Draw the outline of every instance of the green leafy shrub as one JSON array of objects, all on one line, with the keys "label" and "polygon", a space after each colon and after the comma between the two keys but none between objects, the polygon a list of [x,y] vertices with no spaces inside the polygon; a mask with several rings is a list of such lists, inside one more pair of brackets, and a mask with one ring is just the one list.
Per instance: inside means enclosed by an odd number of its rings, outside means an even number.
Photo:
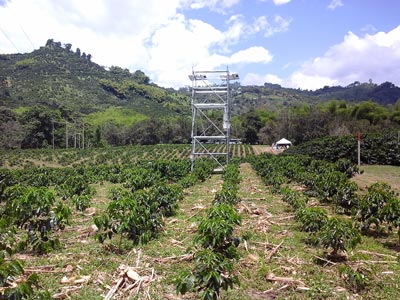
[{"label": "green leafy shrub", "polygon": [[178,184],[182,186],[183,188],[187,188],[194,185],[198,181],[198,177],[194,174],[191,173],[186,176],[182,178],[178,181]]},{"label": "green leafy shrub", "polygon": [[161,176],[159,172],[156,172],[148,168],[144,168],[140,167],[132,170],[130,170],[130,174],[128,176],[127,181],[124,185],[125,188],[129,188],[131,191],[135,191],[146,188],[146,187],[150,187],[161,180]]},{"label": "green leafy shrub", "polygon": [[77,174],[76,174],[72,176],[68,176],[65,181],[58,186],[57,187],[57,193],[64,199],[71,198],[75,195],[93,195],[94,193],[94,189],[89,184],[89,183],[85,177],[81,175]]},{"label": "green leafy shrub", "polygon": [[360,173],[360,171],[357,165],[352,162],[349,159],[345,158],[341,158],[335,162],[335,166],[338,171],[343,173],[349,178],[353,177],[356,174]]},{"label": "green leafy shrub", "polygon": [[46,291],[40,290],[41,288],[39,285],[39,279],[37,274],[32,274],[28,276],[26,280],[16,282],[17,278],[25,273],[22,265],[20,261],[12,259],[5,259],[4,253],[0,252],[0,299],[29,299],[46,300],[50,300],[51,298],[50,294]]},{"label": "green leafy shrub", "polygon": [[332,248],[331,257],[338,257],[339,251],[346,251],[352,249],[361,242],[361,236],[359,231],[354,227],[350,221],[335,217],[331,217],[325,224],[317,234],[318,242],[326,248]]},{"label": "green leafy shrub", "polygon": [[353,269],[353,268],[349,266],[344,264],[339,266],[339,273],[349,289],[355,292],[359,292],[363,290],[367,287],[371,280],[372,275],[370,270],[368,270],[365,268],[360,267]]},{"label": "green leafy shrub", "polygon": [[233,237],[234,226],[240,224],[240,218],[231,205],[223,203],[212,206],[209,211],[207,216],[201,220],[195,242],[201,245],[203,249],[196,253],[194,271],[184,271],[176,280],[177,292],[183,294],[193,289],[200,293],[200,298],[214,300],[219,299],[220,291],[233,287],[233,285],[238,283],[238,279],[233,272],[233,259],[238,259],[238,254],[237,247],[239,243],[239,239]]},{"label": "green leafy shrub", "polygon": [[359,205],[359,197],[357,193],[358,191],[358,186],[356,183],[348,181],[344,181],[337,187],[337,191],[335,195],[333,195],[332,199],[334,204],[339,207],[343,209],[345,213],[355,213]]},{"label": "green leafy shrub", "polygon": [[298,210],[306,207],[307,201],[308,203],[308,198],[303,196],[301,192],[291,190],[291,189],[286,187],[279,190],[282,195],[282,199],[286,202],[291,205],[294,210]]},{"label": "green leafy shrub", "polygon": [[214,199],[214,203],[216,204],[221,203],[225,203],[233,205],[239,202],[241,200],[240,199],[237,194],[238,190],[236,186],[229,185],[224,185],[221,190],[216,193]]},{"label": "green leafy shrub", "polygon": [[27,236],[25,240],[27,248],[30,244],[35,252],[41,253],[45,253],[53,249],[57,248],[60,244],[57,238],[52,237],[52,232],[59,229],[63,229],[65,225],[69,223],[71,212],[69,208],[61,202],[56,200],[53,192],[44,187],[34,187],[22,188],[18,185],[11,187],[8,191],[10,197],[7,205],[7,209],[10,213],[10,218],[15,225],[26,230]]},{"label": "green leafy shrub", "polygon": [[399,242],[400,244],[400,198],[395,196],[397,195],[393,192],[394,193],[390,193],[390,196],[388,200],[382,210],[380,214],[383,220],[387,222],[389,224],[389,228],[391,231],[393,227],[398,229],[397,234],[398,232]]},{"label": "green leafy shrub", "polygon": [[233,287],[234,284],[238,284],[238,278],[233,273],[233,264],[231,260],[225,257],[221,253],[216,252],[209,248],[207,248],[198,252],[195,257],[195,264],[194,271],[190,272],[190,271],[183,272],[175,281],[178,294],[179,293],[184,294],[194,289],[200,294],[200,299],[205,300],[215,300],[219,299],[221,289],[222,290],[226,290]]},{"label": "green leafy shrub", "polygon": [[[323,159],[328,161],[335,162],[342,158],[348,159],[354,163],[357,163],[357,143],[356,136],[352,136],[336,137],[330,136],[304,143],[300,145],[291,148],[284,152],[288,155],[296,155],[300,154],[309,156],[318,159]],[[397,140],[397,132],[392,133],[378,134],[361,134],[362,162],[366,164],[396,165],[400,165],[400,146]]]},{"label": "green leafy shrub", "polygon": [[179,202],[183,199],[183,189],[178,185],[174,185],[160,184],[151,188],[150,193],[151,193],[150,200],[152,206],[156,206],[153,212],[156,212],[164,216],[168,217],[174,214]]},{"label": "green leafy shrub", "polygon": [[126,237],[135,244],[145,244],[155,237],[162,226],[162,217],[172,215],[177,207],[177,202],[183,198],[183,193],[182,188],[178,185],[171,185],[161,184],[145,190],[139,190],[133,193],[122,189],[113,189],[111,193],[112,200],[108,206],[105,213],[94,218],[94,223],[99,229],[95,237],[102,243],[107,239],[111,239],[117,233],[120,237],[119,246],[121,246],[122,238]]},{"label": "green leafy shrub", "polygon": [[[377,230],[379,230],[379,226],[386,220],[395,220],[397,212],[396,203],[396,195],[389,185],[385,183],[381,183],[377,182],[369,186],[365,195],[361,197],[359,209],[357,213],[358,217],[362,223],[363,230],[368,230],[371,224],[375,224]],[[391,211],[390,207],[393,207],[393,214],[389,211]],[[392,204],[385,209],[388,203],[392,203]]]},{"label": "green leafy shrub", "polygon": [[332,196],[333,197],[337,194],[340,187],[347,183],[348,179],[345,174],[337,171],[332,171],[330,172],[325,172],[317,176],[315,185],[318,196],[321,201],[326,202],[333,202]]},{"label": "green leafy shrub", "polygon": [[211,207],[206,218],[203,218],[198,227],[198,233],[195,239],[195,242],[201,244],[205,248],[210,248],[217,252],[223,253],[230,258],[235,258],[238,254],[235,252],[238,240],[233,237],[233,233],[235,226],[240,224],[240,218],[233,207],[229,204],[221,203],[223,204],[218,204]]},{"label": "green leafy shrub", "polygon": [[198,181],[202,182],[209,178],[213,171],[214,167],[212,161],[205,159],[201,159],[196,161],[192,174],[198,178]]},{"label": "green leafy shrub", "polygon": [[296,216],[299,221],[300,221],[301,225],[301,230],[304,231],[314,233],[320,230],[325,226],[328,220],[328,215],[326,210],[320,207],[307,207],[297,211]]},{"label": "green leafy shrub", "polygon": [[[122,239],[124,236],[133,241],[134,244],[145,244],[153,238],[161,225],[160,215],[154,214],[151,213],[151,207],[147,205],[140,205],[135,198],[127,197],[122,197],[111,202],[108,207],[106,213],[99,216],[94,217],[94,223],[98,228],[98,232],[96,233],[96,237],[102,244],[107,238],[111,239],[115,233],[120,235],[119,247],[121,245]],[[135,197],[147,197],[147,193],[142,195],[135,195]]]},{"label": "green leafy shrub", "polygon": [[75,208],[79,211],[84,211],[88,208],[89,208],[92,202],[91,197],[92,196],[86,195],[73,195],[72,198],[72,202],[75,206]]}]

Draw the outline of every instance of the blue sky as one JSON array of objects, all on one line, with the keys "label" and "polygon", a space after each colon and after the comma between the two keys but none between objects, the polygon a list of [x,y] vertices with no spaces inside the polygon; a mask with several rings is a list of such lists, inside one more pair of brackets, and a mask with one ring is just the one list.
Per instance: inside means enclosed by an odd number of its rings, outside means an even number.
[{"label": "blue sky", "polygon": [[69,43],[92,55],[93,61],[106,67],[114,65],[134,70],[140,69],[150,76],[153,82],[166,87],[181,87],[189,84],[187,77],[192,68],[206,70],[229,68],[233,72],[239,72],[243,85],[252,84],[261,85],[265,82],[279,83],[283,86],[305,89],[314,89],[329,85],[346,85],[356,81],[366,82],[370,79],[377,84],[390,80],[400,87],[400,0],[394,0],[90,0],[0,0],[0,53],[29,52],[44,45],[49,37],[64,43]]}]

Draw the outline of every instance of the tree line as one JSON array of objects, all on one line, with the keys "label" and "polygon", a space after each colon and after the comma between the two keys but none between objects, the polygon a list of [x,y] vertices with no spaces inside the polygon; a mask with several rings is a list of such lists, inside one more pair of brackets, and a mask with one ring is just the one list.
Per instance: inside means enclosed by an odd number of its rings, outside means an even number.
[{"label": "tree line", "polygon": [[323,103],[318,104],[302,103],[293,103],[274,111],[254,108],[243,114],[233,118],[232,123],[232,134],[243,139],[244,143],[255,144],[271,144],[283,137],[290,139],[293,143],[300,144],[318,138],[329,136],[342,136],[352,134],[356,134],[358,132],[367,133],[396,132],[400,130],[400,98],[394,105],[384,106],[371,101],[366,101],[355,104],[342,100],[333,100]]},{"label": "tree line", "polygon": [[[82,147],[117,146],[136,144],[146,145],[164,143],[190,143],[191,121],[190,116],[182,115],[177,117],[163,118],[150,117],[130,125],[121,125],[112,121],[94,126],[85,122],[84,116],[76,114],[70,110],[60,107],[54,108],[38,105],[28,108],[14,110],[4,107],[0,107],[0,148],[7,149],[30,148],[49,148],[53,146],[57,148],[72,147]],[[254,144],[271,144],[284,137],[296,144],[300,144],[314,139],[329,136],[343,136],[359,132],[366,133],[398,132],[400,128],[400,99],[392,106],[383,106],[368,100],[357,104],[334,100],[316,105],[301,103],[285,106],[275,111],[269,111],[265,109],[251,109],[247,112],[237,116],[232,117],[231,126],[232,137],[242,139],[243,143]]]}]

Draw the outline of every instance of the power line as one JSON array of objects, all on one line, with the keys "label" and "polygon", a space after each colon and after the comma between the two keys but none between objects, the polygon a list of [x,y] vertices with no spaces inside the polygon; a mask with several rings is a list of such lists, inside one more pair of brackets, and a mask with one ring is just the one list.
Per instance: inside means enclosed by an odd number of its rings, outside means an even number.
[{"label": "power line", "polygon": [[0,30],[7,39],[14,47],[17,51],[18,52],[20,52],[18,48],[16,46],[12,41],[1,27],[0,26]]}]

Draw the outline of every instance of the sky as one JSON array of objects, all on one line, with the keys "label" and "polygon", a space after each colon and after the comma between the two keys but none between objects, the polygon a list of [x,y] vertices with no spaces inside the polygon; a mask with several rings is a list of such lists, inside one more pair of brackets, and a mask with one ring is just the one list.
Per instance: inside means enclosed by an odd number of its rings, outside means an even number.
[{"label": "sky", "polygon": [[46,41],[51,38],[64,44],[71,43],[74,51],[78,48],[83,52],[90,53],[93,61],[105,67],[116,66],[127,68],[132,72],[142,70],[150,77],[151,81],[161,86],[177,88],[191,85],[188,76],[192,71],[223,70],[239,73],[241,85],[262,85],[266,82],[279,84],[286,87],[314,90],[326,86],[347,85],[356,81],[380,83],[389,81],[400,87],[400,0],[27,0],[0,0],[0,53],[26,53],[45,45]]}]

